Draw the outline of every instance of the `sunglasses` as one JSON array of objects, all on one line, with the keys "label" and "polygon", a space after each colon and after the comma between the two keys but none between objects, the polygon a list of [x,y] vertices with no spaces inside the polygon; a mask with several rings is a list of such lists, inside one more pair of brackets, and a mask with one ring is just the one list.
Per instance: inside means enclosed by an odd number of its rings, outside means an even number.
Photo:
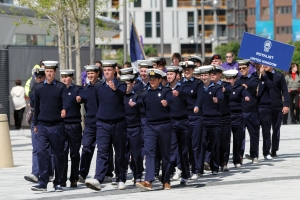
[{"label": "sunglasses", "polygon": [[240,67],[237,69],[242,70],[243,70],[247,68],[248,67]]},{"label": "sunglasses", "polygon": [[232,58],[232,56],[226,56],[226,58]]}]

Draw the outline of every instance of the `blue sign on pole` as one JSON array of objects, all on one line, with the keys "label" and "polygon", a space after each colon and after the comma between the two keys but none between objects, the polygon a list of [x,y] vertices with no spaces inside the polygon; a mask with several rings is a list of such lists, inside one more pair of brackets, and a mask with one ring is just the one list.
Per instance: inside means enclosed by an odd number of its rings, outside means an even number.
[{"label": "blue sign on pole", "polygon": [[241,44],[238,55],[238,57],[246,59],[250,59],[251,61],[272,67],[288,71],[292,58],[294,50],[294,46],[283,43],[245,32],[244,33]]}]

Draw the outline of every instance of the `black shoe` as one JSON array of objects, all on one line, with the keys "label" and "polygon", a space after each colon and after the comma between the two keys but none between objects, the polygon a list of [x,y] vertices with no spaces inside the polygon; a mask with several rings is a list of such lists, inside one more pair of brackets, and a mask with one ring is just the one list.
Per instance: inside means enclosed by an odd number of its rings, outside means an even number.
[{"label": "black shoe", "polygon": [[66,187],[66,185],[67,187],[66,182],[62,182],[61,185],[61,187]]},{"label": "black shoe", "polygon": [[62,189],[61,185],[55,185],[54,188],[55,188],[55,192],[63,192],[63,187]]},{"label": "black shoe", "polygon": [[271,157],[274,157],[272,158],[276,157],[277,157],[277,156],[276,152],[272,152],[271,155]]},{"label": "black shoe", "polygon": [[72,182],[70,183],[70,187],[77,187],[77,181]]},{"label": "black shoe", "polygon": [[33,191],[47,191],[47,188],[40,185],[34,185],[36,186],[32,186],[31,189]]}]

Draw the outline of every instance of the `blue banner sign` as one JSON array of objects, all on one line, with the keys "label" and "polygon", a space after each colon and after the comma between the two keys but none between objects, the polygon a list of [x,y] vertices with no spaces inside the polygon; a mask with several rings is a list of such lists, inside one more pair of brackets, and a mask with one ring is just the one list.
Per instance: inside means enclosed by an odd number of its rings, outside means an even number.
[{"label": "blue banner sign", "polygon": [[292,58],[294,50],[294,46],[283,43],[245,32],[244,33],[241,44],[238,55],[238,57],[245,59],[249,59],[254,62],[258,63],[283,70],[288,71]]},{"label": "blue banner sign", "polygon": [[274,39],[274,21],[270,20],[266,21],[256,21],[256,35],[257,35],[270,39]]},{"label": "blue banner sign", "polygon": [[292,35],[293,41],[300,41],[300,20],[298,19],[293,19],[292,22]]}]

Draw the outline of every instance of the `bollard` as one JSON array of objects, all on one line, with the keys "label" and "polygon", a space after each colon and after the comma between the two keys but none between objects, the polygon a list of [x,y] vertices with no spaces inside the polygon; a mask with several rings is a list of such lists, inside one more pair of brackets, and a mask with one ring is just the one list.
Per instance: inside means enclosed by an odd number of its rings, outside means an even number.
[{"label": "bollard", "polygon": [[14,167],[13,157],[11,143],[9,129],[8,123],[8,119],[6,114],[0,114],[0,137],[1,135],[0,144],[0,168],[5,168]]}]

